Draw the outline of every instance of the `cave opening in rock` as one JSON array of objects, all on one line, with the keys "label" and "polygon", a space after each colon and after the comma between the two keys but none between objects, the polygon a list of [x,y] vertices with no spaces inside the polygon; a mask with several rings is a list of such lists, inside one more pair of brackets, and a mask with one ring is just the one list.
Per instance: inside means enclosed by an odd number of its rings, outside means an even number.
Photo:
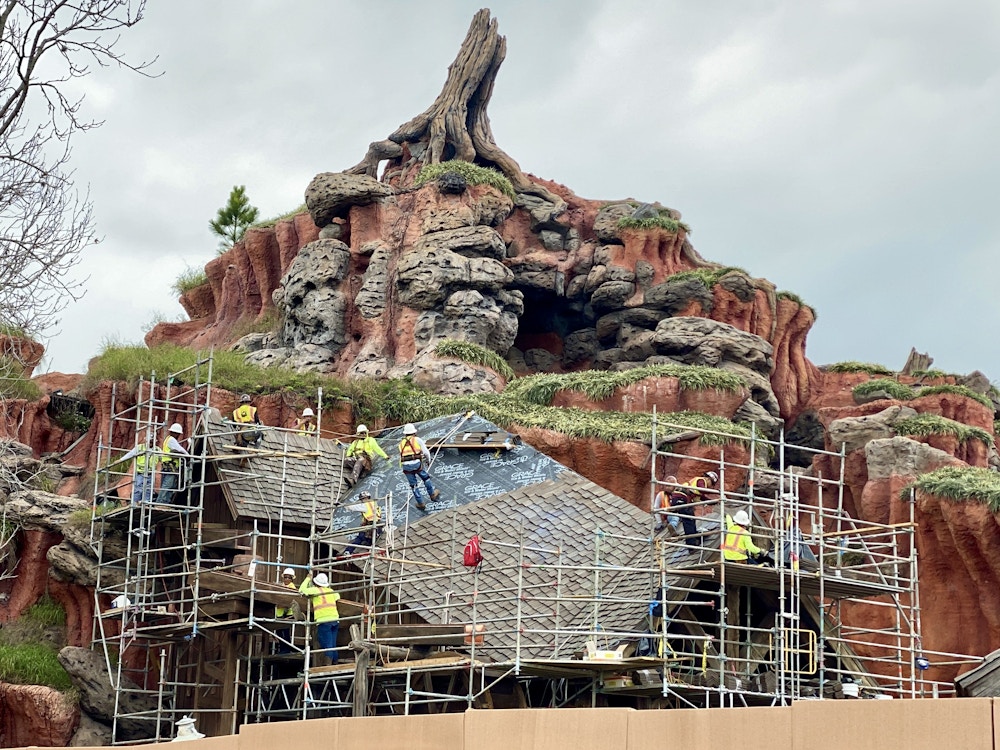
[{"label": "cave opening in rock", "polygon": [[598,350],[593,311],[588,304],[556,295],[551,289],[543,291],[521,286],[521,290],[524,294],[524,314],[519,318],[518,333],[508,359],[515,371],[526,373],[547,372],[567,372],[586,368]]}]

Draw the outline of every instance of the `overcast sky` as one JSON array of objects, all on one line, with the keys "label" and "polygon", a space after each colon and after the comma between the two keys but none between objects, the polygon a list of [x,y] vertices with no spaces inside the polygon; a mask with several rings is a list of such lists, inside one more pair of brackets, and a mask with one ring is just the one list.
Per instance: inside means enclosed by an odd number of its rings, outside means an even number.
[{"label": "overcast sky", "polygon": [[[1000,303],[992,264],[1000,244],[1000,4],[993,0],[844,2],[497,0],[490,5],[509,46],[490,107],[494,136],[525,171],[566,184],[581,196],[597,199],[632,197],[678,208],[693,229],[692,242],[705,258],[741,267],[799,295],[820,313],[806,352],[817,365],[855,358],[901,368],[911,346],[934,356],[936,368],[965,373],[977,368],[1000,379],[1000,355],[994,347]],[[344,170],[360,160],[370,141],[381,139],[434,101],[479,2],[343,0],[153,0],[144,21],[121,39],[134,58],[159,54],[156,80],[104,69],[88,79],[86,110],[107,124],[77,141],[74,160],[80,184],[89,184],[103,243],[89,250],[81,269],[90,275],[87,298],[69,308],[49,348],[48,369],[81,372],[106,338],[137,342],[153,318],[183,319],[169,286],[185,267],[202,267],[217,247],[207,225],[234,185],[243,183],[262,216],[279,215],[301,204],[304,188],[316,172]]]}]

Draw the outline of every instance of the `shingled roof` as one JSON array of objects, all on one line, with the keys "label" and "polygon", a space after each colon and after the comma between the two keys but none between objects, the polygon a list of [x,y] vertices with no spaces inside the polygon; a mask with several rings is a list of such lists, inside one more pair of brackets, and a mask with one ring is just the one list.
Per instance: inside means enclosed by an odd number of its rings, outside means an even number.
[{"label": "shingled roof", "polygon": [[[514,657],[518,625],[517,583],[521,578],[521,657],[570,657],[596,631],[640,632],[658,579],[654,547],[649,540],[649,514],[568,469],[556,478],[412,521],[407,530],[406,560],[450,567],[448,572],[415,564],[405,568],[401,583],[392,585],[401,602],[429,623],[473,623],[473,590],[477,590],[474,622],[487,625],[486,647],[493,658],[504,661]],[[484,561],[476,578],[471,568],[462,567],[461,558],[464,543],[476,532],[481,536]],[[595,561],[599,566],[598,595],[595,599]],[[391,564],[377,558],[375,564],[382,570]],[[393,576],[400,576],[399,562],[393,564]]]},{"label": "shingled roof", "polygon": [[[337,502],[348,486],[342,479],[344,447],[337,441],[304,436],[286,430],[262,429],[263,441],[258,451],[234,451],[234,424],[223,420],[218,410],[210,409],[199,424],[196,437],[204,437],[208,443],[208,453],[218,456],[231,452],[235,458],[213,461],[211,465],[221,483],[223,494],[235,518],[245,518],[274,521],[281,519],[288,523],[310,524],[315,506],[317,523],[327,523]],[[316,447],[319,447],[319,464],[317,473]]]},{"label": "shingled roof", "polygon": [[478,415],[455,414],[416,423],[419,436],[429,444],[444,439],[450,444],[462,443],[464,435],[489,433],[510,437],[510,449],[441,448],[431,450],[433,463],[429,470],[435,487],[442,494],[438,500],[427,504],[426,512],[417,510],[408,484],[399,466],[399,444],[403,438],[402,427],[381,432],[376,441],[390,458],[376,460],[372,472],[345,496],[333,518],[331,530],[336,531],[357,526],[356,498],[361,491],[367,490],[385,506],[387,496],[392,495],[392,519],[396,525],[419,518],[558,477],[568,469],[562,465]]}]

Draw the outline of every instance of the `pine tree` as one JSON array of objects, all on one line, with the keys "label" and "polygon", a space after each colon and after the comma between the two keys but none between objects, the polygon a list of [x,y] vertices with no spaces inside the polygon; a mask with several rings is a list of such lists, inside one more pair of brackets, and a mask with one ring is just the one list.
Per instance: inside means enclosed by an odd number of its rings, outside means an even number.
[{"label": "pine tree", "polygon": [[251,205],[247,196],[245,186],[240,185],[233,188],[229,196],[227,205],[219,209],[215,220],[210,221],[210,228],[212,232],[221,238],[219,247],[220,253],[230,248],[242,239],[248,227],[257,220],[259,212],[257,208]]}]

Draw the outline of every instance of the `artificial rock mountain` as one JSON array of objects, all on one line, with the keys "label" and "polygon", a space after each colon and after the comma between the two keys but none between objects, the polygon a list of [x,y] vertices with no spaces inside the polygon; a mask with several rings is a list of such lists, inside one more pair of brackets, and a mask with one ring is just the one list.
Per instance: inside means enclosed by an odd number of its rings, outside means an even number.
[{"label": "artificial rock mountain", "polygon": [[[346,378],[411,378],[422,387],[444,394],[502,392],[507,384],[501,372],[434,353],[445,339],[475,343],[504,357],[517,374],[632,368],[646,363],[718,367],[743,379],[740,392],[682,390],[676,378],[656,377],[629,386],[598,403],[577,392],[559,393],[552,405],[616,411],[699,411],[754,423],[768,435],[781,428],[803,444],[846,452],[844,505],[856,518],[888,523],[909,517],[898,492],[921,474],[946,465],[994,468],[999,464],[994,445],[945,435],[901,435],[894,426],[914,414],[934,414],[994,434],[994,409],[962,393],[943,392],[905,401],[856,399],[851,389],[873,376],[819,369],[806,357],[806,341],[815,313],[792,295],[777,292],[771,282],[705,260],[692,246],[679,212],[659,204],[583,199],[561,184],[526,174],[494,141],[486,109],[506,47],[487,11],[476,15],[440,96],[429,109],[370,147],[361,163],[342,172],[321,172],[306,188],[307,211],[271,227],[250,229],[243,240],[205,266],[207,282],[181,295],[189,322],[158,324],[146,337],[148,346],[170,343],[195,348],[236,346],[255,364],[326,372]],[[49,471],[56,493],[4,491],[0,496],[22,519],[15,576],[0,580],[0,622],[14,620],[46,591],[67,608],[69,645],[86,645],[93,615],[93,561],[80,530],[67,521],[69,512],[89,505],[75,498],[84,472],[95,469],[97,437],[110,431],[111,383],[103,383],[84,395],[96,410],[90,430],[80,441],[54,423],[47,398],[34,402],[7,400],[0,434],[31,447],[12,460],[26,472]],[[1000,646],[1000,527],[997,515],[978,502],[958,503],[918,493],[916,509],[925,649],[981,655]],[[649,506],[648,444],[574,438],[547,428],[511,425],[527,442],[640,507]],[[19,708],[18,730],[46,723],[52,697],[35,689],[0,685]],[[695,458],[718,458],[720,449],[686,439],[674,448],[690,457],[661,465],[659,470],[686,478],[700,470]],[[265,423],[286,424],[301,405],[277,393],[259,401]],[[422,174],[422,169],[451,160],[495,169],[503,181],[463,167]],[[66,743],[77,726],[71,713],[44,738],[54,744]],[[79,378],[47,376],[39,380],[45,391],[78,389]],[[825,458],[803,461],[802,473],[832,476],[836,467]],[[335,432],[348,433],[353,418],[348,407],[323,424]],[[956,378],[899,377],[903,384],[953,384]],[[213,390],[213,404],[226,411],[234,407],[235,394]],[[67,450],[62,463],[38,464],[40,455]],[[985,394],[990,383],[971,376],[965,384]],[[726,487],[736,489],[746,478],[730,471]],[[243,335],[247,329],[271,322],[273,331]],[[0,722],[0,745],[16,736]],[[930,676],[948,680],[955,669],[939,668]],[[726,458],[739,461],[741,447],[730,445]],[[135,393],[119,387],[117,399],[135,398]],[[121,434],[115,444],[131,444],[132,435]]]}]

